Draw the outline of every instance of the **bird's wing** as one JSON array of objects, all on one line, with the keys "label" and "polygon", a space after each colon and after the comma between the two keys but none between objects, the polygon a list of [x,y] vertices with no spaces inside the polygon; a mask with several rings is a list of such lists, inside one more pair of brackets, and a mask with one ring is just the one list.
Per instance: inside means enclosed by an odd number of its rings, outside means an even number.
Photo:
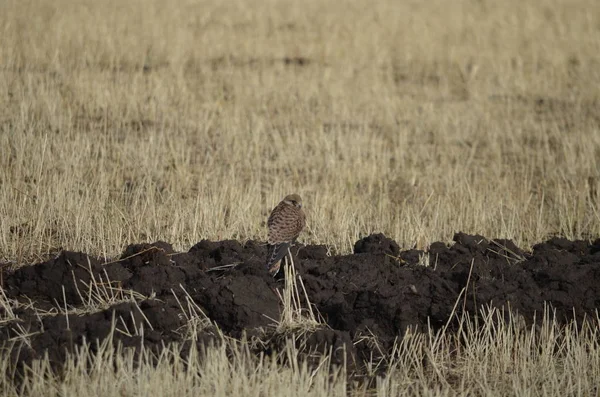
[{"label": "bird's wing", "polygon": [[281,211],[282,203],[279,203],[271,212],[267,222],[267,225],[270,229],[275,222],[278,217],[278,215]]},{"label": "bird's wing", "polygon": [[286,256],[291,245],[288,241],[280,244],[269,245],[268,251],[267,266],[266,264],[267,269],[271,272],[271,268],[280,261]]}]

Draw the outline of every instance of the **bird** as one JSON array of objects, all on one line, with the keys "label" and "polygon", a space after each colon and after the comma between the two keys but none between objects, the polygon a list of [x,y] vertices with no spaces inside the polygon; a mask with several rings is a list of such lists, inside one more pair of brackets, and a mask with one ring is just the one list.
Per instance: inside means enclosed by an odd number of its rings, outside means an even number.
[{"label": "bird", "polygon": [[268,250],[266,266],[270,275],[275,276],[279,271],[282,259],[286,256],[288,250],[293,244],[305,226],[305,215],[302,209],[302,198],[297,194],[289,194],[272,210],[267,222],[268,230]]}]

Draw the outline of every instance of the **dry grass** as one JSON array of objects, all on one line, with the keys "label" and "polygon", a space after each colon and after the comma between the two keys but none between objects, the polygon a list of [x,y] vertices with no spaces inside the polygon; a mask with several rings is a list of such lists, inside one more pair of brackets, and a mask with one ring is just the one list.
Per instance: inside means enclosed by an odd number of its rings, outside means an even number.
[{"label": "dry grass", "polygon": [[[323,364],[313,370],[295,356],[296,368],[282,368],[277,365],[277,357],[255,357],[248,351],[247,346],[221,344],[217,347],[210,348],[201,354],[193,348],[189,352],[188,359],[183,359],[180,354],[181,347],[173,346],[154,360],[150,353],[144,354],[139,366],[132,351],[114,348],[107,342],[101,345],[97,354],[92,355],[86,347],[70,357],[64,377],[60,380],[50,371],[47,362],[41,362],[29,372],[19,395],[28,396],[145,396],[153,395],[168,396],[282,396],[290,395],[307,396],[346,396],[345,380],[339,376],[331,376],[327,357],[323,357]],[[14,396],[18,391],[0,388],[1,396]],[[1,370],[6,360],[2,359],[0,365]]]},{"label": "dry grass", "polygon": [[541,395],[597,395],[600,378],[600,349],[598,329],[600,322],[598,316],[582,328],[574,324],[558,327],[551,312],[546,312],[537,324],[527,327],[521,319],[504,312],[493,309],[483,311],[480,320],[474,322],[465,317],[460,318],[459,332],[447,332],[423,334],[407,334],[395,350],[391,367],[385,376],[379,379],[377,386],[379,396],[422,395],[472,395],[476,396]]},{"label": "dry grass", "polygon": [[277,325],[275,332],[279,334],[291,334],[295,332],[309,332],[324,326],[325,322],[320,320],[320,316],[313,307],[308,296],[301,276],[296,273],[291,253],[288,248],[288,256],[284,258],[283,262],[285,277],[285,283],[283,289],[276,291],[281,301],[281,314],[279,320],[274,319]]},{"label": "dry grass", "polygon": [[554,232],[574,238],[600,234],[598,195],[600,176],[600,57],[600,6],[594,1],[513,1],[355,2],[270,0],[250,3],[244,2],[138,0],[93,2],[8,0],[0,3],[0,259],[28,262],[62,247],[111,256],[128,243],[165,239],[183,250],[202,238],[264,239],[267,213],[287,192],[301,193],[310,219],[302,241],[331,244],[337,252],[347,252],[359,235],[381,230],[406,246],[450,239],[455,230],[512,238],[521,245],[537,241]]},{"label": "dry grass", "polygon": [[[129,1],[7,0],[0,2],[0,260],[23,265],[64,248],[112,257],[129,243],[163,239],[184,250],[202,238],[264,239],[266,216],[286,193],[299,192],[307,205],[308,227],[301,240],[331,245],[336,252],[348,252],[359,235],[381,230],[405,247],[449,240],[456,230],[512,239],[525,246],[556,232],[573,239],[600,235],[600,3],[594,0],[480,1],[335,1],[331,0],[197,1],[133,0]],[[551,332],[538,335],[508,327],[495,332],[488,325],[483,335],[469,329],[471,343],[454,350],[450,334],[434,347],[427,337],[406,338],[404,360],[377,384],[378,395],[536,394],[540,389],[548,395],[586,394],[592,384],[600,384],[597,335],[549,325]],[[202,361],[187,372],[175,357],[134,370],[131,359],[107,348],[106,354],[119,356],[119,372],[104,364],[88,375],[76,359],[65,381],[42,378],[43,368],[32,374],[24,395],[157,395],[157,390],[176,395],[346,395],[346,378],[280,368],[267,360],[230,362],[218,348],[210,365]],[[201,315],[190,312],[191,332],[206,325]],[[3,321],[11,321],[10,302],[2,297]],[[418,365],[422,357],[432,363],[427,369]]]},{"label": "dry grass", "polygon": [[[7,379],[0,379],[0,396],[47,396],[114,396],[178,395],[185,396],[405,396],[489,396],[522,395],[535,396],[596,395],[600,377],[599,317],[582,327],[557,325],[551,313],[546,313],[538,323],[527,328],[520,319],[494,309],[483,311],[478,323],[463,315],[459,324],[459,332],[408,333],[396,346],[388,364],[388,370],[369,384],[349,382],[347,368],[332,366],[329,355],[324,355],[317,364],[308,365],[294,346],[270,357],[256,356],[250,352],[248,344],[225,340],[200,354],[193,346],[183,359],[180,346],[173,345],[154,360],[147,351],[142,357],[141,364],[137,365],[132,351],[111,347],[110,339],[100,346],[97,354],[92,355],[86,347],[70,357],[64,374],[59,378],[51,372],[47,361],[40,361],[26,375],[21,390],[14,390]],[[0,357],[0,376],[6,376],[8,354]],[[282,359],[289,363],[286,367],[277,363]]]}]

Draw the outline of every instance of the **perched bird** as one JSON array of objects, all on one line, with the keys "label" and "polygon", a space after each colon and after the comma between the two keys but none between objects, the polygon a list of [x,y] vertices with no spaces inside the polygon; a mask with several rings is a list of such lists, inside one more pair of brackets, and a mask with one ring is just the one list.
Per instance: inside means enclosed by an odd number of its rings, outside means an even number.
[{"label": "perched bird", "polygon": [[274,208],[269,217],[267,222],[268,230],[268,244],[267,269],[272,276],[275,276],[279,270],[282,260],[305,226],[305,215],[302,209],[302,200],[298,194],[292,194],[287,196]]}]

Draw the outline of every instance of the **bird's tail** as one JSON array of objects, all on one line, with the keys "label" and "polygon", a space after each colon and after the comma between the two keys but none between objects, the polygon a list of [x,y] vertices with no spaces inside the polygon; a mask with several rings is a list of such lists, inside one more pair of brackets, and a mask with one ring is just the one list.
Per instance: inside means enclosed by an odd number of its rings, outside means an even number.
[{"label": "bird's tail", "polygon": [[266,267],[271,275],[274,276],[278,273],[281,263],[282,259],[286,256],[291,245],[290,243],[286,242],[267,246],[268,250],[267,263]]}]

